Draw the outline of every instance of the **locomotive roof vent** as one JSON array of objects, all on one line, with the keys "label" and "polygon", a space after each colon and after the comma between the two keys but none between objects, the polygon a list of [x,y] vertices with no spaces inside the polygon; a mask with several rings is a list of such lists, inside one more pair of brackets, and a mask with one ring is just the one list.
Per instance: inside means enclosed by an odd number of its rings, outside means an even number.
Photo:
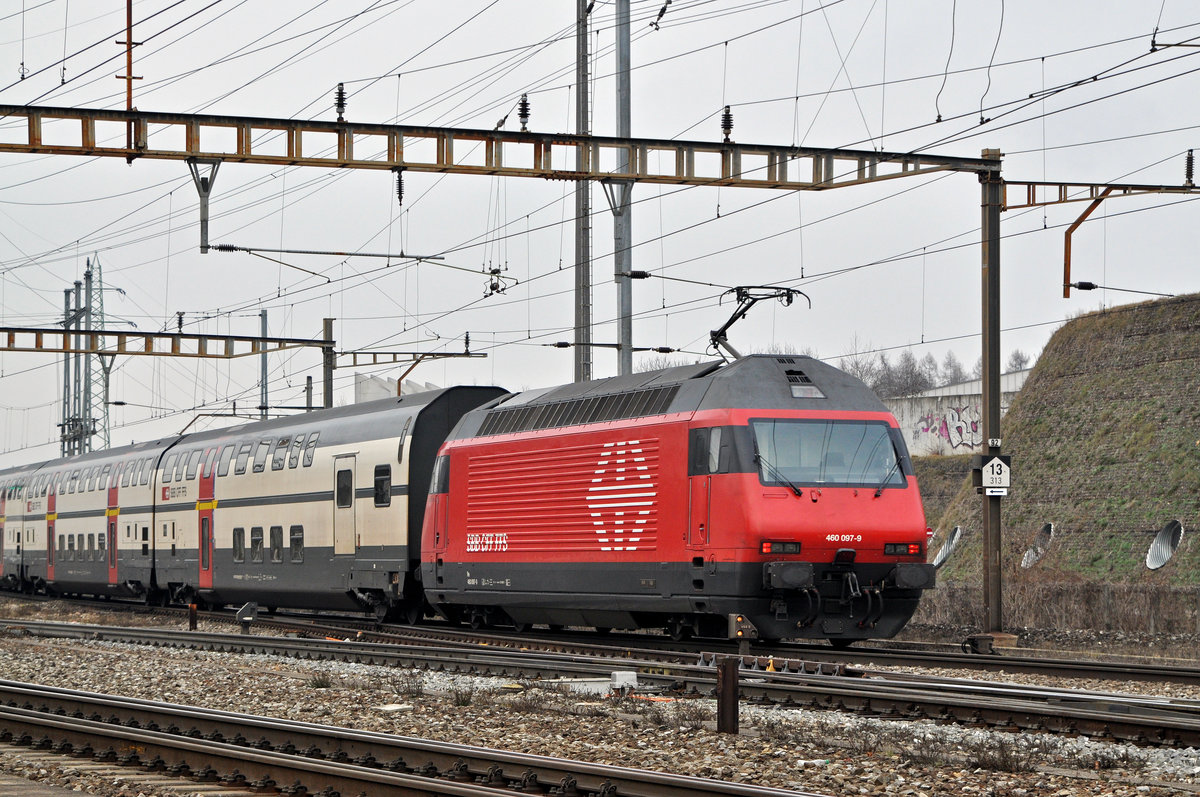
[{"label": "locomotive roof vent", "polygon": [[786,369],[785,374],[789,383],[800,384],[812,384],[812,380],[802,371],[795,369]]},{"label": "locomotive roof vent", "polygon": [[479,432],[481,436],[502,434],[618,420],[665,413],[679,390],[678,384],[635,391],[589,396],[562,401],[506,408],[502,406],[488,412]]},{"label": "locomotive roof vent", "polygon": [[795,363],[795,359],[792,357],[778,357],[777,360],[778,363],[786,365]]}]

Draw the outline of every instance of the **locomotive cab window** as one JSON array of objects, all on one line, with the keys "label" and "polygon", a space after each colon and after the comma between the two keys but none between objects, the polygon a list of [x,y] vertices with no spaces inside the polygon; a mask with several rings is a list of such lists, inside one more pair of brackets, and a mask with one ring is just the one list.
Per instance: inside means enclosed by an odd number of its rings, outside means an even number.
[{"label": "locomotive cab window", "polygon": [[374,505],[377,507],[386,507],[391,505],[391,466],[386,464],[375,466],[374,473]]},{"label": "locomotive cab window", "polygon": [[354,496],[353,479],[353,472],[349,469],[342,469],[337,471],[336,478],[336,506],[339,508],[347,508],[352,506]]},{"label": "locomotive cab window", "polygon": [[757,457],[759,479],[765,485],[788,486],[793,484],[871,487],[907,487],[906,475],[910,470],[901,437],[884,422],[871,422],[793,419],[756,419],[751,421]]},{"label": "locomotive cab window", "polygon": [[434,494],[444,494],[449,492],[449,459],[448,455],[441,455],[436,458],[433,471],[431,478],[430,492]]}]

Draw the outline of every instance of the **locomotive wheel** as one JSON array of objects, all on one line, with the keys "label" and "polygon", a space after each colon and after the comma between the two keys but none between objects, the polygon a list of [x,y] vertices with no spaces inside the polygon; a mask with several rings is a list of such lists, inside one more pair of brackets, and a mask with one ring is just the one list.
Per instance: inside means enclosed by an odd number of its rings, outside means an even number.
[{"label": "locomotive wheel", "polygon": [[404,620],[409,625],[419,625],[423,619],[424,613],[424,605],[418,602],[409,605],[404,612]]},{"label": "locomotive wheel", "polygon": [[672,620],[669,624],[666,630],[672,640],[678,642],[692,638],[693,630],[690,624],[682,620]]}]

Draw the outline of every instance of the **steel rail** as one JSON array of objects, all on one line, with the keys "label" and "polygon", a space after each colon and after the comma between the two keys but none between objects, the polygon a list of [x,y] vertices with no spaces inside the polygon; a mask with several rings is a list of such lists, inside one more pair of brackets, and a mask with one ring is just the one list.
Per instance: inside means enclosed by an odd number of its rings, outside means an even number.
[{"label": "steel rail", "polygon": [[[903,719],[930,719],[1003,728],[1078,734],[1143,744],[1200,746],[1200,703],[1075,690],[880,673],[865,678],[862,671],[847,671],[842,675],[814,674],[800,667],[783,671],[743,671],[738,686],[743,697],[784,705],[848,711]],[[309,658],[333,658],[377,664],[416,666],[462,672],[534,678],[560,677],[565,673],[589,677],[606,677],[615,669],[634,670],[645,684],[686,694],[712,694],[715,686],[715,655],[707,654],[691,665],[652,660],[599,658],[568,654],[547,654],[479,646],[443,648],[414,645],[400,646],[350,642],[174,632],[149,629],[125,629],[52,623],[11,623],[7,626],[49,636],[118,640],[164,645],[192,645],[223,652],[247,652]]]},{"label": "steel rail", "polygon": [[[0,680],[0,702],[21,706],[0,708],[3,725],[0,738],[89,755],[107,743],[104,757],[170,771],[215,776],[232,785],[268,786],[297,780],[312,793],[322,787],[354,794],[368,783],[370,794],[406,794],[495,795],[497,790],[609,797],[717,797],[801,797],[810,793],[721,781],[378,733]],[[42,732],[46,740],[32,738]]]}]

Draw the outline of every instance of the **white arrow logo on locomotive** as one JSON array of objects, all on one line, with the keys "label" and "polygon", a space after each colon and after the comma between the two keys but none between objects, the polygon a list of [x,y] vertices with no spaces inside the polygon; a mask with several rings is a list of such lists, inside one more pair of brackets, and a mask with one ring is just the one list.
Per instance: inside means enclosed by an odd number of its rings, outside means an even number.
[{"label": "white arrow logo on locomotive", "polygon": [[[587,497],[587,503],[602,551],[636,550],[656,496],[656,487],[649,472],[641,440],[605,443]],[[606,515],[611,518],[607,524],[604,519]]]}]

